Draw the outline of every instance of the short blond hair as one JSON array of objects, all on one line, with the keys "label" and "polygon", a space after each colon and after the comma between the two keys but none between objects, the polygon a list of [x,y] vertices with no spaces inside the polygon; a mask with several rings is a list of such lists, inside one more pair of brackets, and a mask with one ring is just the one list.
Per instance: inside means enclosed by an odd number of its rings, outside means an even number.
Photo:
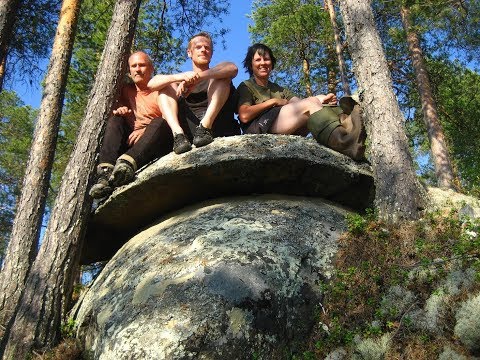
[{"label": "short blond hair", "polygon": [[213,50],[213,41],[210,34],[209,33],[205,31],[202,31],[190,37],[188,44],[187,49],[190,49],[192,45],[194,39],[198,37],[203,37],[209,40],[209,43],[210,41],[212,52]]}]

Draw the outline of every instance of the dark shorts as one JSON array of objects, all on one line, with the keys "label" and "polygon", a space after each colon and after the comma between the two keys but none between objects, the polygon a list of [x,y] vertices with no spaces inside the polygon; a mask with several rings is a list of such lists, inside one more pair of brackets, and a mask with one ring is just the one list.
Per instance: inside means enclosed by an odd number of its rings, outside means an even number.
[{"label": "dark shorts", "polygon": [[243,129],[244,134],[260,134],[271,133],[270,130],[273,124],[278,117],[279,113],[281,109],[281,105],[280,107],[274,107],[268,110],[258,117],[247,124],[244,124]]}]

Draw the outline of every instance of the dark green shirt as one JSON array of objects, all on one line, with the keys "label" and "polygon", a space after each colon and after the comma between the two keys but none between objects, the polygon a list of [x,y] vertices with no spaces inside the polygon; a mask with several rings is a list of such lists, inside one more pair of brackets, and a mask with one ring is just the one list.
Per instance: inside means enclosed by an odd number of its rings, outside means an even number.
[{"label": "dark green shirt", "polygon": [[237,113],[238,109],[241,105],[255,105],[266,101],[273,98],[284,99],[290,100],[294,95],[291,91],[275,83],[269,81],[266,87],[258,85],[253,78],[243,81],[239,86],[237,90],[238,101],[237,104]]}]

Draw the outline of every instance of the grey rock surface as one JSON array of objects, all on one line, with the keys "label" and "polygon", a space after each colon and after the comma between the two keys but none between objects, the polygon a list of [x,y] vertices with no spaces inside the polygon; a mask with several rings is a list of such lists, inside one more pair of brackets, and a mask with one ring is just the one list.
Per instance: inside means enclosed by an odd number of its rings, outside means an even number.
[{"label": "grey rock surface", "polygon": [[135,181],[116,190],[110,198],[96,208],[89,223],[82,259],[83,264],[109,259],[127,240],[141,229],[168,212],[205,200],[225,196],[234,196],[254,194],[282,194],[300,196],[318,197],[329,200],[355,210],[362,211],[372,206],[374,187],[370,166],[365,163],[358,163],[345,156],[318,144],[314,140],[295,136],[265,135],[243,135],[216,139],[213,143],[201,148],[179,155],[171,153],[139,171]]},{"label": "grey rock surface", "polygon": [[345,229],[345,209],[320,199],[279,195],[259,195],[209,200],[166,215],[147,229],[140,232],[126,243],[106,266],[85,295],[77,310],[78,337],[85,345],[90,357],[96,359],[281,359],[288,358],[298,344],[303,344],[315,321],[315,311],[321,300],[321,281],[329,277],[332,267],[331,260],[336,251],[336,240]]}]

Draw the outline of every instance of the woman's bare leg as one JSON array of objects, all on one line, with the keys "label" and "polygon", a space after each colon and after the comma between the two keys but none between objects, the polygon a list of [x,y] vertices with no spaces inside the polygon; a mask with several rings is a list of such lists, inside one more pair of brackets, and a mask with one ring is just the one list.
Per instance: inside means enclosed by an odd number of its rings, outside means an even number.
[{"label": "woman's bare leg", "polygon": [[307,121],[311,114],[322,109],[323,104],[331,103],[332,99],[336,99],[335,94],[328,94],[326,95],[320,95],[307,98],[295,102],[291,102],[283,106],[276,120],[272,126],[271,131],[277,134],[295,134],[299,129],[306,128]]}]

